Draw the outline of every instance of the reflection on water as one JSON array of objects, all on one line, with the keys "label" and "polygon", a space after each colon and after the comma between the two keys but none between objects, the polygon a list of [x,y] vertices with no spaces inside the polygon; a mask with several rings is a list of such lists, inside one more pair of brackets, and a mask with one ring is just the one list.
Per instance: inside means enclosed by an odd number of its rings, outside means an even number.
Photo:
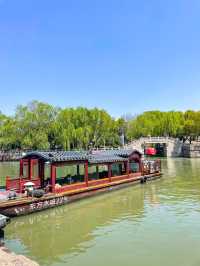
[{"label": "reflection on water", "polygon": [[16,252],[24,254],[36,260],[42,265],[63,265],[78,266],[82,265],[93,266],[101,266],[105,264],[111,266],[131,265],[168,266],[195,266],[200,265],[200,256],[198,248],[200,244],[200,198],[200,160],[182,159],[169,159],[163,161],[163,169],[165,173],[163,178],[144,185],[132,186],[126,189],[110,193],[39,213],[14,219],[7,227],[5,231],[5,241],[7,246]]},{"label": "reflection on water", "polygon": [[85,249],[84,244],[89,243],[99,234],[98,231],[103,232],[102,229],[110,226],[114,223],[125,221],[135,218],[135,222],[141,217],[143,216],[143,207],[144,190],[137,190],[132,197],[126,196],[127,192],[132,194],[132,191],[121,191],[117,193],[115,192],[102,196],[87,200],[74,204],[68,205],[37,214],[19,218],[13,220],[12,224],[7,230],[7,238],[12,239],[20,239],[25,246],[30,250],[30,256],[39,257],[41,256],[47,260],[47,265],[56,257],[73,253],[77,254]]}]

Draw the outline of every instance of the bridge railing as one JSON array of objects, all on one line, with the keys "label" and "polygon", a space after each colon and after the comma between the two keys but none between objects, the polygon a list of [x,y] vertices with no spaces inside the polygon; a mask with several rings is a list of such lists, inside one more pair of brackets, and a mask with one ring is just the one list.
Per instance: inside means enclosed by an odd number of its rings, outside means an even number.
[{"label": "bridge railing", "polygon": [[174,142],[178,140],[177,138],[167,137],[142,137],[138,139],[134,139],[127,145],[136,144],[142,144],[146,142],[151,142],[149,143],[153,142],[152,143],[154,142],[157,143],[161,142],[160,143]]},{"label": "bridge railing", "polygon": [[178,140],[176,138],[168,137],[161,137],[157,136],[159,137],[142,137],[138,140],[145,141],[158,141],[156,142],[163,141],[167,141],[165,142],[169,141],[173,141]]}]

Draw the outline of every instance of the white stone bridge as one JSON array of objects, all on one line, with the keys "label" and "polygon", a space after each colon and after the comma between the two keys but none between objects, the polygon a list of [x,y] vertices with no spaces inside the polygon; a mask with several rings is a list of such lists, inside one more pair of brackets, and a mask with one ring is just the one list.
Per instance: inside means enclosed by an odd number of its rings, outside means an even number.
[{"label": "white stone bridge", "polygon": [[126,145],[126,148],[134,148],[139,150],[144,153],[144,149],[152,145],[158,144],[162,146],[163,148],[163,156],[170,157],[178,157],[182,156],[182,152],[183,142],[178,139],[167,137],[142,137],[139,139],[137,139],[130,142],[130,143]]}]

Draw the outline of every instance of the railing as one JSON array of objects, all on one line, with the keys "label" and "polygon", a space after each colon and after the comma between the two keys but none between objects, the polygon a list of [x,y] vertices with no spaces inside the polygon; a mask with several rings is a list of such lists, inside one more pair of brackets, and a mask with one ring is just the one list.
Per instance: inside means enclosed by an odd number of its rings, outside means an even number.
[{"label": "railing", "polygon": [[86,183],[84,182],[80,183],[79,183],[71,185],[66,185],[56,188],[55,187],[55,192],[58,193],[62,193],[68,191],[78,190],[86,187]]},{"label": "railing", "polygon": [[24,177],[20,177],[14,178],[14,179],[8,176],[6,178],[6,190],[12,190],[10,189],[14,190],[19,193],[22,193],[24,189],[24,184],[29,181],[33,182],[36,185],[33,187],[37,188],[41,187],[41,183],[40,178],[35,178],[30,180],[30,179]]},{"label": "railing", "polygon": [[162,137],[142,137],[138,139],[134,139],[129,143],[125,145],[129,145],[133,143],[138,143],[153,142],[166,142],[173,141],[173,142],[178,140],[178,138],[168,137],[164,137],[160,136]]},{"label": "railing", "polygon": [[130,173],[130,175],[124,174],[126,175],[117,176],[113,176],[109,178],[100,179],[88,181],[88,185],[84,182],[71,185],[67,185],[57,188],[55,188],[55,192],[58,193],[62,193],[68,191],[72,191],[72,192],[77,190],[77,191],[85,188],[92,189],[98,189],[97,187],[102,185],[103,186],[110,183],[110,182],[127,180],[133,178],[133,177],[137,177],[141,175],[141,173]]},{"label": "railing", "polygon": [[173,142],[177,140],[176,138],[168,137],[143,137],[139,139],[141,140],[139,141],[144,142],[149,142],[147,141],[152,142],[166,142],[173,141]]}]

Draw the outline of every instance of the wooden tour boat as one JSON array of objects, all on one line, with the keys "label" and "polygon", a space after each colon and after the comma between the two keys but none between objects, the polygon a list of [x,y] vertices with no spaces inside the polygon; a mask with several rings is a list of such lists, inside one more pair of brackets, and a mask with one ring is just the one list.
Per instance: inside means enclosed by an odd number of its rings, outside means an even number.
[{"label": "wooden tour boat", "polygon": [[[109,150],[107,151],[79,152],[71,151],[57,151],[41,152],[37,151],[27,153],[20,161],[20,172],[19,177],[15,178],[6,177],[6,190],[3,192],[6,197],[0,201],[0,213],[10,217],[18,216],[27,214],[65,204],[77,200],[95,195],[103,192],[107,192],[128,186],[135,183],[143,183],[150,179],[161,177],[161,165],[160,160],[148,161],[142,159],[142,154],[136,150]],[[30,186],[32,181],[34,188],[32,194],[26,192],[27,181]]]}]

